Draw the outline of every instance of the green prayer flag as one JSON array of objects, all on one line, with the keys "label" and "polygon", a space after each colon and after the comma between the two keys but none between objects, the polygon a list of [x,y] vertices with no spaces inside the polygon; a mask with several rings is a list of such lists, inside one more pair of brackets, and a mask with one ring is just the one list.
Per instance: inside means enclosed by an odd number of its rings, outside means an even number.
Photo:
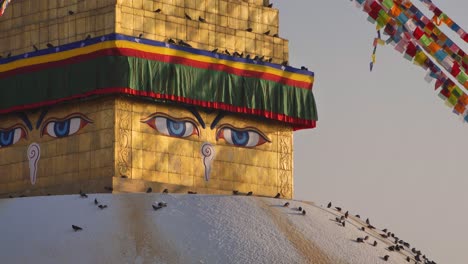
[{"label": "green prayer flag", "polygon": [[383,4],[386,8],[391,9],[394,5],[394,4],[393,0],[384,0],[383,3]]},{"label": "green prayer flag", "polygon": [[432,42],[432,40],[425,35],[423,35],[420,39],[420,40],[427,48]]},{"label": "green prayer flag", "polygon": [[468,75],[462,71],[458,74],[457,79],[463,86],[468,80]]},{"label": "green prayer flag", "polygon": [[455,106],[457,104],[458,100],[458,98],[453,94],[451,94],[447,101],[450,105]]},{"label": "green prayer flag", "polygon": [[459,87],[455,87],[453,91],[452,90],[452,94],[456,96],[458,99],[463,93],[463,92]]}]

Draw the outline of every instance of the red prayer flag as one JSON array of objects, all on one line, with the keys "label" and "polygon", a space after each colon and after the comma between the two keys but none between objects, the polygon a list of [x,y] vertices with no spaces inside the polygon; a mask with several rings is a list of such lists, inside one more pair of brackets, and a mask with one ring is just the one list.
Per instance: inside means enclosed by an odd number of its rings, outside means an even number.
[{"label": "red prayer flag", "polygon": [[414,32],[413,35],[415,38],[419,40],[424,34],[424,32],[418,27],[417,27]]},{"label": "red prayer flag", "polygon": [[450,92],[448,89],[444,88],[440,91],[440,95],[441,93],[444,97],[449,98],[451,93]]},{"label": "red prayer flag", "polygon": [[442,13],[442,12],[437,6],[433,11],[436,16],[440,16]]},{"label": "red prayer flag", "polygon": [[375,1],[373,1],[370,6],[372,8],[370,9],[377,10],[377,12],[381,10],[383,8]]},{"label": "red prayer flag", "polygon": [[468,34],[466,33],[464,33],[464,35],[462,37],[464,41],[468,42]]},{"label": "red prayer flag", "polygon": [[460,68],[458,64],[456,63],[454,63],[451,70],[451,74],[454,76],[457,76],[460,72]]},{"label": "red prayer flag", "polygon": [[406,50],[406,55],[407,53],[410,57],[414,57],[415,56],[417,51],[416,46],[412,43],[410,41],[410,44],[409,42]]}]

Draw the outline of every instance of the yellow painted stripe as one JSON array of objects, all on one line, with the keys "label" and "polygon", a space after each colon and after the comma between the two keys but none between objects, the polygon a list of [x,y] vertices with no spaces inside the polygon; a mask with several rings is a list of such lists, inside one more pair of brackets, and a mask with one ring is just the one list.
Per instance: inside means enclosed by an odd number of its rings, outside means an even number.
[{"label": "yellow painted stripe", "polygon": [[211,57],[173,49],[166,47],[161,47],[143,44],[122,40],[112,40],[66,51],[62,51],[41,56],[21,59],[6,64],[0,65],[0,72],[5,72],[24,67],[40,64],[59,61],[109,48],[126,48],[144,52],[154,53],[158,54],[181,57],[197,61],[208,63],[219,64],[243,70],[253,71],[261,73],[267,73],[298,81],[309,83],[313,83],[314,77],[308,75],[284,71],[264,65],[256,65],[247,63],[237,62],[222,59],[218,59]]}]

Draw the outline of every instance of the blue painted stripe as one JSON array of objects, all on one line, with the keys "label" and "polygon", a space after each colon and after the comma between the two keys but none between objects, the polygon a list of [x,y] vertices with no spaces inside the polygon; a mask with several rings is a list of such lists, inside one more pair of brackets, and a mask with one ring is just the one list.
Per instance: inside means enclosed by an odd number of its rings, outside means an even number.
[{"label": "blue painted stripe", "polygon": [[65,51],[67,51],[83,47],[99,43],[105,41],[122,40],[154,46],[160,47],[164,47],[204,56],[236,62],[238,62],[256,65],[263,65],[289,72],[302,74],[314,77],[314,72],[301,69],[289,66],[284,66],[277,64],[249,59],[236,57],[193,48],[176,45],[158,41],[128,36],[120,34],[113,33],[107,35],[96,37],[59,46],[40,50],[13,56],[9,58],[0,58],[0,65],[27,58],[37,57],[55,53]]}]

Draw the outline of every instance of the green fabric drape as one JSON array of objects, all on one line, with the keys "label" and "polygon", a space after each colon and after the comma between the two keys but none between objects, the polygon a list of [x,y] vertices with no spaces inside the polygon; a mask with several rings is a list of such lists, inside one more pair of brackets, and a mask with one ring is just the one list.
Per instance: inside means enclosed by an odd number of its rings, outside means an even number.
[{"label": "green fabric drape", "polygon": [[143,92],[178,97],[205,102],[225,104],[237,107],[270,112],[295,118],[307,120],[317,120],[317,112],[313,94],[310,90],[286,85],[272,81],[255,78],[244,77],[220,71],[201,69],[177,64],[173,64],[133,57],[119,56],[105,56],[81,62],[0,78],[0,110],[47,101],[52,101],[75,96],[99,90],[104,90],[112,88],[130,88],[138,94]]}]

